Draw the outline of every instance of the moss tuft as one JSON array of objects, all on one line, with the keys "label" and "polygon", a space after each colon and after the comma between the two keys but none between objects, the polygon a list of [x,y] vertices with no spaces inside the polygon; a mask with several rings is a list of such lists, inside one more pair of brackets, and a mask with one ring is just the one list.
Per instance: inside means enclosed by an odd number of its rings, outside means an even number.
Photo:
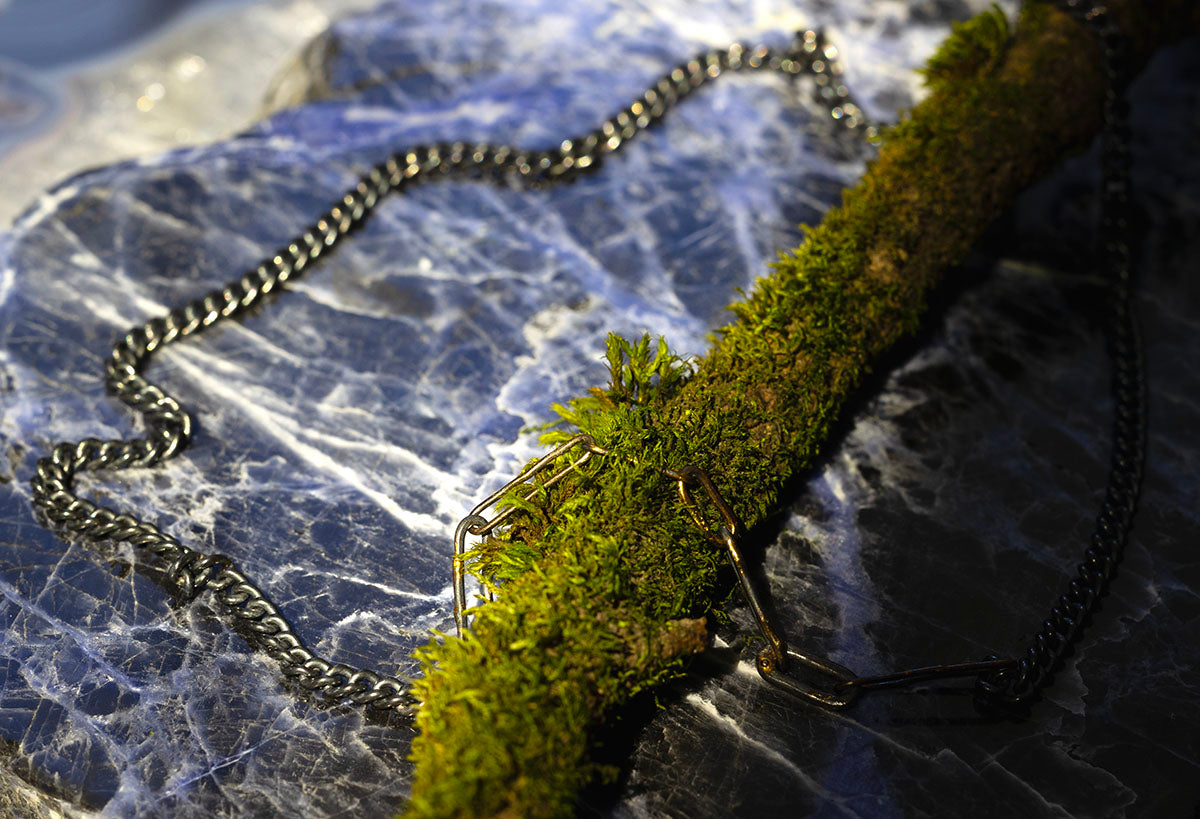
[{"label": "moss tuft", "polygon": [[990,9],[964,22],[953,24],[951,35],[946,39],[920,72],[931,89],[938,89],[948,83],[970,81],[990,73],[1000,65],[1006,53],[1012,37],[1007,18],[999,6],[995,5]]}]

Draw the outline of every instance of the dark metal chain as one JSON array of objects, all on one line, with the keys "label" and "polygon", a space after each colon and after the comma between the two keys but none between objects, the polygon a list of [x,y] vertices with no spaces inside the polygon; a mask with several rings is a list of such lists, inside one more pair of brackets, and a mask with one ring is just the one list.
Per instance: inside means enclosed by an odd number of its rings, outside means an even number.
[{"label": "dark metal chain", "polygon": [[115,345],[107,364],[107,388],[142,416],[146,432],[143,438],[61,443],[38,462],[32,484],[34,506],[54,525],[67,532],[93,539],[130,543],[150,553],[166,584],[188,601],[208,589],[254,647],[267,653],[298,688],[329,704],[349,702],[408,716],[418,707],[405,680],[336,663],[313,654],[266,595],[226,556],[205,554],[190,548],[152,524],[94,503],[76,494],[73,485],[77,473],[150,466],[171,457],[186,445],[191,431],[191,417],[173,397],[141,375],[156,350],[243,312],[296,276],[366,219],[385,195],[425,180],[450,176],[487,177],[523,183],[566,181],[591,168],[641,132],[658,122],[675,103],[723,73],[744,70],[767,70],[814,77],[817,98],[834,121],[871,139],[877,134],[843,83],[837,51],[818,31],[802,31],[786,51],[735,44],[726,49],[712,50],[672,69],[629,105],[588,134],[563,141],[556,149],[537,151],[487,144],[454,143],[425,145],[395,154],[366,173],[326,214],[270,258],[228,285],[129,331]]},{"label": "dark metal chain", "polygon": [[1013,666],[978,680],[977,691],[987,699],[1014,704],[1028,703],[1045,686],[1060,659],[1081,634],[1122,553],[1130,530],[1144,474],[1147,418],[1144,352],[1132,297],[1133,287],[1129,216],[1130,182],[1130,139],[1125,90],[1131,78],[1127,40],[1111,13],[1103,5],[1093,5],[1077,0],[1056,0],[1056,4],[1071,14],[1094,34],[1102,50],[1106,84],[1101,139],[1101,218],[1097,244],[1108,293],[1107,344],[1112,364],[1112,385],[1115,414],[1111,460],[1104,500],[1082,562],[1024,654]]}]

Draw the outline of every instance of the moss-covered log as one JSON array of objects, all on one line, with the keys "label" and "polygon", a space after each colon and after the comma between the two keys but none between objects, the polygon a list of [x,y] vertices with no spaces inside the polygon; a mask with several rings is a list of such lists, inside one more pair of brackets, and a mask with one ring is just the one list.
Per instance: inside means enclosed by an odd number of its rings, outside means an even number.
[{"label": "moss-covered log", "polygon": [[[566,424],[592,434],[613,455],[592,461],[582,473],[529,501],[518,525],[474,554],[475,569],[500,583],[497,601],[478,608],[468,637],[433,643],[422,652],[426,676],[416,688],[423,701],[413,753],[417,769],[410,812],[416,816],[569,814],[576,791],[598,772],[589,762],[588,733],[610,709],[678,672],[685,657],[705,644],[703,616],[727,590],[717,580],[724,556],[702,537],[659,470],[694,464],[708,471],[748,525],[770,513],[787,478],[810,464],[840,408],[875,359],[918,324],[930,290],[1017,193],[1089,141],[1098,130],[1103,88],[1098,47],[1078,24],[1046,5],[1025,10],[1013,32],[997,11],[959,26],[926,70],[932,94],[890,133],[864,178],[742,302],[733,306],[736,319],[694,367],[672,358],[663,347],[611,341],[613,383],[559,410]],[[1200,12],[1190,0],[1113,3],[1133,42],[1138,65],[1163,41],[1200,29]]]}]

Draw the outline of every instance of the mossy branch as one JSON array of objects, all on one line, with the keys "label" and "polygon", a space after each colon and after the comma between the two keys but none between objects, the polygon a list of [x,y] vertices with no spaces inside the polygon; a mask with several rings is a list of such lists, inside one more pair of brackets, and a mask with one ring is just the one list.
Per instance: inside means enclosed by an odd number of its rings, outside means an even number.
[{"label": "mossy branch", "polygon": [[[417,767],[409,813],[421,816],[536,816],[569,814],[577,791],[598,773],[588,756],[588,733],[615,705],[678,674],[685,658],[705,646],[704,617],[725,590],[717,582],[723,557],[697,530],[659,470],[693,463],[709,472],[745,522],[752,525],[773,509],[785,480],[810,464],[839,410],[875,359],[918,324],[929,291],[1018,192],[1089,141],[1098,128],[1103,87],[1098,48],[1080,26],[1046,5],[1028,7],[1013,31],[995,9],[959,26],[926,69],[931,96],[890,132],[869,171],[795,251],[781,258],[743,301],[707,356],[693,366],[672,356],[664,343],[609,341],[610,386],[556,409],[567,426],[590,433],[614,455],[520,504],[528,511],[504,536],[485,543],[471,558],[474,569],[497,584],[498,600],[474,609],[475,623],[465,638],[435,641],[420,652],[425,674],[415,691],[423,701],[413,753]],[[1164,40],[1200,30],[1200,10],[1185,0],[1120,3],[1114,10],[1132,36],[1139,65]]]}]

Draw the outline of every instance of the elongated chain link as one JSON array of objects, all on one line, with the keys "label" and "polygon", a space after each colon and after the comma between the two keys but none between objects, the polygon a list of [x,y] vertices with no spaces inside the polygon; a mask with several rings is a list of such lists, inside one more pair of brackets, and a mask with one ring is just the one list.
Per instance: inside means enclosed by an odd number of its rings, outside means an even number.
[{"label": "elongated chain link", "polygon": [[188,443],[192,420],[177,400],[141,375],[155,351],[243,312],[305,270],[370,215],[384,196],[422,181],[450,176],[485,177],[525,184],[567,180],[598,165],[602,159],[663,118],[674,104],[725,72],[766,70],[813,77],[817,98],[833,120],[871,140],[876,133],[842,81],[837,50],[816,31],[804,31],[784,52],[735,44],[726,49],[709,51],[669,71],[632,103],[588,134],[563,141],[555,149],[532,151],[503,145],[457,143],[424,145],[397,153],[368,171],[330,210],[270,258],[225,286],[132,330],[116,342],[106,366],[108,389],[142,416],[146,434],[142,438],[61,443],[38,462],[32,485],[33,504],[51,524],[68,533],[92,539],[130,543],[150,553],[166,584],[187,601],[208,589],[253,647],[268,653],[297,688],[328,704],[349,702],[408,717],[418,707],[401,678],[332,662],[313,654],[261,588],[249,580],[228,557],[194,551],[153,524],[93,503],[75,493],[73,483],[77,473],[151,466],[177,454]]}]

